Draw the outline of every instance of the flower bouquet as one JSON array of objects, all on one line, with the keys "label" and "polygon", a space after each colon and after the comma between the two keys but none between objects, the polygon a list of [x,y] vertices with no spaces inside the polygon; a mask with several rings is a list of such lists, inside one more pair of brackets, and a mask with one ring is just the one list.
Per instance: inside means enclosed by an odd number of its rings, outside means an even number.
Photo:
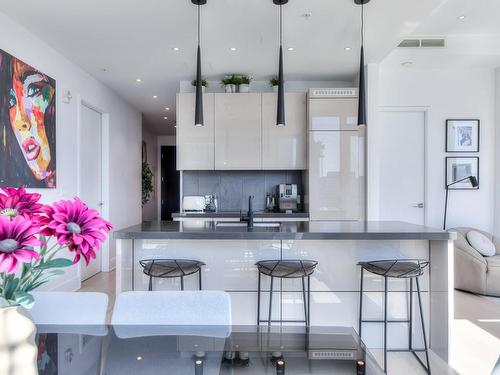
[{"label": "flower bouquet", "polygon": [[[62,268],[68,267],[79,262],[83,258],[88,266],[91,259],[96,258],[96,253],[112,227],[110,223],[101,218],[97,211],[89,208],[78,197],[71,200],[62,200],[50,205],[39,204],[41,194],[28,194],[24,188],[3,188],[0,192],[0,307],[19,305],[29,309],[35,302],[29,292],[46,283],[53,278],[63,274]],[[75,254],[73,260],[67,259],[60,254],[64,248]]]}]

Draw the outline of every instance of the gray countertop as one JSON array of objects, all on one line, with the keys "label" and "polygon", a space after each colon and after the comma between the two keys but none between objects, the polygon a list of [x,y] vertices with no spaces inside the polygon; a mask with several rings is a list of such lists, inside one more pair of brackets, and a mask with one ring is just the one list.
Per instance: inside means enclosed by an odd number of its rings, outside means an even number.
[{"label": "gray countertop", "polygon": [[456,238],[456,234],[429,227],[400,222],[329,222],[325,221],[313,222],[284,222],[278,227],[256,227],[251,230],[246,227],[237,227],[217,226],[217,222],[209,221],[183,222],[167,221],[163,222],[147,222],[114,232],[114,239],[192,239],[215,240],[451,240]]},{"label": "gray countertop", "polygon": [[[207,212],[177,212],[172,214],[172,218],[240,218],[241,215],[246,216],[248,212],[244,211],[229,211]],[[275,212],[257,211],[253,213],[255,218],[306,218],[310,217],[308,213],[300,212],[284,213],[286,212]]]}]

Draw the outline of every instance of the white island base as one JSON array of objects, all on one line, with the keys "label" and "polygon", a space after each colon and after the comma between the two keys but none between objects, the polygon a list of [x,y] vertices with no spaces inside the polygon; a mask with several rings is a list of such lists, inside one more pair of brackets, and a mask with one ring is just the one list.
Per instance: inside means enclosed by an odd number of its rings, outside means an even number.
[{"label": "white island base", "polygon": [[[448,240],[265,240],[176,239],[117,238],[117,292],[148,289],[149,277],[143,273],[138,261],[145,259],[162,258],[191,259],[203,261],[203,290],[225,290],[231,295],[233,323],[255,325],[257,313],[257,270],[255,264],[258,260],[273,259],[310,259],[319,261],[316,271],[311,277],[311,325],[358,327],[360,278],[358,261],[413,258],[430,260],[430,266],[420,280],[422,290],[424,316],[430,348],[444,360],[448,360],[450,329],[449,325],[452,320],[453,292],[453,263],[452,242]],[[273,319],[296,320],[303,319],[304,310],[300,279],[275,282],[273,298]],[[383,320],[383,278],[365,272],[364,284],[363,319]],[[409,300],[408,296],[409,282],[403,279],[389,279],[388,320],[408,319]],[[363,328],[363,339],[369,348],[383,348],[383,323],[364,323]],[[390,348],[408,348],[408,323],[390,323],[389,328]],[[413,340],[415,349],[423,346],[416,293],[413,299],[413,315],[416,320],[413,326]],[[154,279],[153,290],[180,290],[180,279]],[[269,300],[269,277],[262,276],[261,318],[267,316]],[[196,290],[198,286],[198,275],[185,276],[185,288]]]}]

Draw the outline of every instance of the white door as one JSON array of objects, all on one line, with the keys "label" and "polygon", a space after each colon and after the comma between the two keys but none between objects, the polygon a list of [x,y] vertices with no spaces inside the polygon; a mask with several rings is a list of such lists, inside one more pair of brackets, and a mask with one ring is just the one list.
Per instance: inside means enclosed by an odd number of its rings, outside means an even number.
[{"label": "white door", "polygon": [[378,148],[379,168],[379,219],[402,221],[421,225],[425,225],[425,111],[380,111],[380,125],[376,136],[380,143]]},{"label": "white door", "polygon": [[[102,214],[102,114],[82,104],[81,113],[80,146],[80,177],[79,196],[87,205]],[[84,261],[81,262],[81,277],[82,281],[100,272],[102,265],[102,252],[98,250],[96,259],[93,259],[87,267]]]}]

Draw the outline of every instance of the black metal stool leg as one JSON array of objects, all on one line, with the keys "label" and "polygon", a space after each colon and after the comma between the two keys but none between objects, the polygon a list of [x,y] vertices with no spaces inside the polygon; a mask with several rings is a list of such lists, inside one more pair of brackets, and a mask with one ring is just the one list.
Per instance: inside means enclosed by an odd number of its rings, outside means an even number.
[{"label": "black metal stool leg", "polygon": [[149,285],[148,290],[151,291],[152,291],[153,285],[152,286],[153,282],[153,278],[151,275],[149,278]]},{"label": "black metal stool leg", "polygon": [[388,295],[388,278],[384,276],[384,372],[387,373],[387,320],[388,322],[387,315],[387,309],[388,303],[387,299]]},{"label": "black metal stool leg", "polygon": [[418,276],[416,279],[417,293],[418,297],[419,305],[420,316],[422,328],[423,338],[425,351],[427,368],[426,367],[427,372],[429,375],[431,374],[429,357],[425,326],[424,319],[423,310],[422,306],[421,295]]},{"label": "black metal stool leg", "polygon": [[359,311],[359,317],[358,334],[361,340],[362,334],[362,314],[363,294],[363,285],[364,273],[364,269],[365,268],[361,267],[361,273],[360,288],[360,292]]},{"label": "black metal stool leg", "polygon": [[274,277],[271,276],[270,285],[270,289],[269,306],[269,314],[268,323],[269,327],[271,325],[272,311],[272,301],[273,285]]},{"label": "black metal stool leg", "polygon": [[262,273],[258,272],[258,286],[257,311],[257,325],[261,324],[260,323],[260,307],[261,289],[261,274]]},{"label": "black metal stool leg", "polygon": [[306,324],[307,326],[308,324],[307,304],[306,295],[305,282],[305,278],[303,277],[301,278],[302,282],[302,292],[303,296],[304,312],[304,320]]},{"label": "black metal stool leg", "polygon": [[410,286],[410,290],[409,309],[409,350],[413,350],[412,339],[412,333],[413,329],[412,325],[413,319],[413,278],[409,278]]},{"label": "black metal stool leg", "polygon": [[184,291],[184,276],[182,276],[180,277],[181,285],[181,291]]},{"label": "black metal stool leg", "polygon": [[310,325],[310,310],[311,312],[310,303],[310,297],[311,289],[310,274],[308,277],[308,287],[307,296],[308,300],[307,305],[308,312],[307,313],[307,327],[311,326]]},{"label": "black metal stool leg", "polygon": [[202,288],[202,273],[201,266],[198,272],[199,272],[199,289],[201,292]]}]

